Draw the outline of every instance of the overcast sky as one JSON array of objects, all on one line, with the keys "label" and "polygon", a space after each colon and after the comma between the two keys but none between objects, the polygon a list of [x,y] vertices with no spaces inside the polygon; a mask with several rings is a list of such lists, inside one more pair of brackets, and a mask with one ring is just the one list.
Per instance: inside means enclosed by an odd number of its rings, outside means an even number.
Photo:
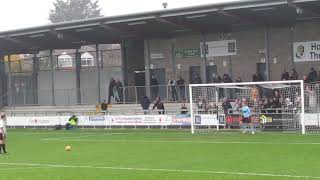
[{"label": "overcast sky", "polygon": [[[50,9],[53,9],[53,2],[56,0],[0,0],[1,2],[0,20],[1,24],[0,27],[0,31],[4,31],[9,30],[29,27],[42,25],[49,24],[48,16]],[[174,8],[206,4],[219,3],[223,2],[238,1],[236,0],[99,0],[103,16],[110,16],[122,14],[126,14],[149,11],[158,10],[162,9],[162,3],[167,2],[170,9]]]}]

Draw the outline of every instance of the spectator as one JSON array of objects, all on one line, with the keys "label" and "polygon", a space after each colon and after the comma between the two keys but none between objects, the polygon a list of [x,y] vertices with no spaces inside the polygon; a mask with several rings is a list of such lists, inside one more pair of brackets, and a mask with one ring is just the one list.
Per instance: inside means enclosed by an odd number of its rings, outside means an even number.
[{"label": "spectator", "polygon": [[284,71],[281,76],[281,80],[284,81],[290,80],[289,79],[290,75],[289,74],[286,70],[285,68]]},{"label": "spectator", "polygon": [[303,76],[303,79],[304,83],[309,83],[308,76]]},{"label": "spectator", "polygon": [[117,86],[117,82],[115,80],[115,84],[113,88],[113,95],[114,99],[117,103],[120,102],[119,94]]},{"label": "spectator", "polygon": [[291,71],[290,81],[291,80],[298,80],[299,78],[297,71],[293,68]]},{"label": "spectator", "polygon": [[116,83],[114,79],[115,78],[111,78],[110,80],[109,87],[108,104],[112,103],[111,102],[111,98],[114,98],[114,89],[116,85]]},{"label": "spectator", "polygon": [[239,109],[240,111],[241,105],[241,101],[238,99],[235,100],[235,105],[234,110],[238,111]]},{"label": "spectator", "polygon": [[185,100],[185,80],[180,76],[178,80],[177,81],[177,85],[179,89],[180,96],[182,100]]},{"label": "spectator", "polygon": [[306,97],[304,97],[308,100],[307,107],[308,107],[307,111],[315,112],[314,111],[317,105],[317,96],[313,89],[311,85],[307,85],[305,90],[306,94],[305,92]]},{"label": "spectator", "polygon": [[251,94],[252,100],[256,100],[260,98],[259,88],[255,85],[255,87],[254,85],[252,89],[251,90]]},{"label": "spectator", "polygon": [[217,75],[216,75],[213,80],[213,83],[222,83],[222,79],[221,76]]},{"label": "spectator", "polygon": [[281,108],[281,102],[280,104],[281,98],[281,96],[278,90],[276,90],[275,89],[274,94],[272,98],[272,104],[270,101],[270,103],[273,109],[274,108]]},{"label": "spectator", "polygon": [[293,104],[290,98],[286,98],[285,100],[285,104],[284,104],[286,108],[292,108],[293,106]]},{"label": "spectator", "polygon": [[153,111],[156,107],[157,109],[159,114],[165,114],[165,108],[163,102],[162,102],[160,97],[158,95],[156,98],[155,104],[154,102]]},{"label": "spectator", "polygon": [[156,76],[152,76],[151,79],[150,86],[151,84],[151,99],[155,99],[158,95],[159,89],[159,84],[156,78],[154,77]]},{"label": "spectator", "polygon": [[259,73],[257,73],[257,78],[258,82],[260,82],[264,81],[264,80],[263,76]]},{"label": "spectator", "polygon": [[170,88],[172,100],[175,101],[179,100],[178,99],[178,97],[176,89],[176,81],[175,81],[173,76],[171,76],[171,79],[170,79],[168,84]]},{"label": "spectator", "polygon": [[242,81],[242,80],[240,76],[238,76],[235,81],[237,83],[241,83]]},{"label": "spectator", "polygon": [[200,76],[198,75],[199,74],[195,75],[195,77],[193,81],[193,84],[202,84],[202,80]]},{"label": "spectator", "polygon": [[309,83],[316,82],[318,80],[317,73],[314,68],[311,68],[309,73],[308,76],[307,80]]},{"label": "spectator", "polygon": [[123,84],[122,83],[118,78],[116,84],[116,89],[118,93],[119,101],[122,102],[123,102]]},{"label": "spectator", "polygon": [[229,100],[226,98],[223,99],[222,107],[224,111],[224,114],[227,115],[229,114],[229,109],[232,109],[232,107]]},{"label": "spectator", "polygon": [[186,103],[182,103],[181,108],[180,107],[181,114],[187,114],[188,113],[188,109],[185,104]]},{"label": "spectator", "polygon": [[258,79],[257,74],[253,74],[252,79],[253,82],[258,82]]},{"label": "spectator", "polygon": [[150,105],[150,103],[151,103],[149,98],[146,96],[142,96],[144,97],[141,97],[140,101],[142,109],[143,109],[144,114],[148,114],[149,109]]},{"label": "spectator", "polygon": [[205,109],[207,105],[206,100],[200,95],[197,100],[197,105],[198,109]]},{"label": "spectator", "polygon": [[224,74],[223,77],[223,82],[226,83],[232,83],[232,79],[231,78],[228,74]]},{"label": "spectator", "polygon": [[270,105],[269,100],[267,97],[262,104],[261,107],[261,109],[266,109],[270,108]]},{"label": "spectator", "polygon": [[108,108],[108,103],[107,105],[106,100],[103,100],[103,101],[100,106],[103,113],[105,113],[106,112]]}]

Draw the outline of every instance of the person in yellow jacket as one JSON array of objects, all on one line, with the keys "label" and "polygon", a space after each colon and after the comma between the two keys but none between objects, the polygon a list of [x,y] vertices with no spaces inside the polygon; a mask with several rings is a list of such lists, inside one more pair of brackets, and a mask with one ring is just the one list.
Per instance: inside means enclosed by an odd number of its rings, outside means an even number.
[{"label": "person in yellow jacket", "polygon": [[78,119],[76,115],[75,117],[74,113],[69,119],[68,123],[66,125],[66,130],[70,130],[75,128],[78,122]]}]

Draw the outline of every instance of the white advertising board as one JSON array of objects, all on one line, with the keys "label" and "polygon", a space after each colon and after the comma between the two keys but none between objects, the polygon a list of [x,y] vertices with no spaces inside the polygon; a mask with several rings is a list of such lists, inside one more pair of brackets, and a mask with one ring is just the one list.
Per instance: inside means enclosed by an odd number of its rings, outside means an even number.
[{"label": "white advertising board", "polygon": [[203,43],[200,43],[201,53],[202,58],[203,56],[203,49],[206,49],[206,56],[209,57],[229,56],[237,55],[237,51],[236,40],[224,40],[222,41],[216,41],[206,42],[206,46],[204,47],[203,48]]},{"label": "white advertising board", "polygon": [[[93,116],[78,116],[78,125],[81,126],[140,126],[150,126],[155,125],[155,126],[178,125],[185,125],[191,122],[191,118],[186,117],[184,118],[180,117],[180,121],[176,116],[174,123],[172,122],[173,117],[168,115],[144,115],[124,116],[120,116],[98,115]],[[37,117],[7,117],[7,126],[46,126],[65,125],[68,121],[70,117],[68,116],[41,116]]]},{"label": "white advertising board", "polygon": [[194,124],[197,125],[211,125],[216,126],[214,125],[219,125],[219,122],[216,114],[196,114],[198,115],[194,115],[194,122],[195,120]]},{"label": "white advertising board", "polygon": [[294,60],[295,62],[299,62],[316,61],[320,61],[320,41],[309,41],[307,42],[296,42],[293,44]]},{"label": "white advertising board", "polygon": [[142,126],[147,125],[145,126],[152,125],[170,125],[172,121],[172,117],[171,116],[163,115],[137,115],[133,116],[107,116],[107,125],[129,125],[127,126],[134,125],[140,125]]}]

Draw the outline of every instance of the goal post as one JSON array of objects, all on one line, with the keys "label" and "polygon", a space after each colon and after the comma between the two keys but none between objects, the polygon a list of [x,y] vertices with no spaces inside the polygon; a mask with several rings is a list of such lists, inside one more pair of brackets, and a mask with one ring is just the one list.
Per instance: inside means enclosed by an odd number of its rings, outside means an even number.
[{"label": "goal post", "polygon": [[292,81],[276,81],[254,82],[230,83],[206,84],[193,84],[189,85],[191,122],[191,132],[192,134],[204,132],[212,132],[221,129],[219,128],[236,130],[239,129],[242,118],[242,113],[241,108],[243,104],[247,104],[251,111],[252,115],[252,122],[257,130],[262,131],[292,132],[306,134],[305,115],[305,88],[303,80],[294,80]]}]

